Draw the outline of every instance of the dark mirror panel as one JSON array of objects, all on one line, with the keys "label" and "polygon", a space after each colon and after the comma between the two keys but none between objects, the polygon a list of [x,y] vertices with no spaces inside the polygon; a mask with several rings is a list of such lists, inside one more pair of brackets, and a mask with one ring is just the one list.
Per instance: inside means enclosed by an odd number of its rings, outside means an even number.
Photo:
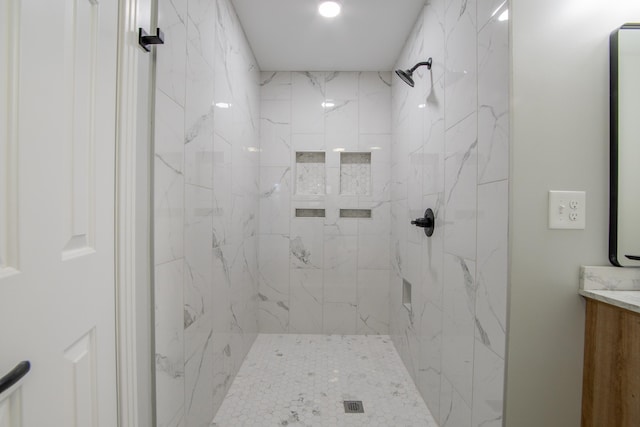
[{"label": "dark mirror panel", "polygon": [[610,101],[611,136],[610,145],[611,152],[610,183],[610,219],[609,242],[609,258],[612,264],[619,266],[640,266],[640,24],[625,24],[610,35]]}]

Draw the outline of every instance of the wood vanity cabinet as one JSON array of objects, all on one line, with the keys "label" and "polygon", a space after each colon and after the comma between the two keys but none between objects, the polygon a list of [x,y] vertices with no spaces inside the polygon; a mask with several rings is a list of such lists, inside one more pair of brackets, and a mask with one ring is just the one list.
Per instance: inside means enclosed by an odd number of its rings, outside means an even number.
[{"label": "wood vanity cabinet", "polygon": [[582,399],[582,427],[640,427],[640,314],[625,309],[587,298],[586,314],[585,345]]}]

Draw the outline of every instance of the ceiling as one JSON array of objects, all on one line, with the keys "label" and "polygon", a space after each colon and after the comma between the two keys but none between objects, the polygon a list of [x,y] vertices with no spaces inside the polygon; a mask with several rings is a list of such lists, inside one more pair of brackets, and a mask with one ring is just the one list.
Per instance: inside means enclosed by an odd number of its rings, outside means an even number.
[{"label": "ceiling", "polygon": [[384,71],[391,70],[426,0],[342,0],[342,14],[330,19],[321,17],[317,12],[318,0],[232,0],[237,13],[261,70],[266,71]]}]

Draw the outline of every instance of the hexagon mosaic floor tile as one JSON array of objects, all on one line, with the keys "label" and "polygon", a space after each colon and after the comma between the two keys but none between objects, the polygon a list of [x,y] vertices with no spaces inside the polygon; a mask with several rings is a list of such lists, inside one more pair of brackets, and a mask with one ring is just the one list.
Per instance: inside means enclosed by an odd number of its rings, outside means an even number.
[{"label": "hexagon mosaic floor tile", "polygon": [[[438,427],[418,392],[388,336],[291,335],[259,334],[234,381],[211,426],[222,427],[316,426],[337,427],[341,426],[384,427],[395,426]],[[344,403],[347,400],[363,401],[364,413],[345,413]]]}]

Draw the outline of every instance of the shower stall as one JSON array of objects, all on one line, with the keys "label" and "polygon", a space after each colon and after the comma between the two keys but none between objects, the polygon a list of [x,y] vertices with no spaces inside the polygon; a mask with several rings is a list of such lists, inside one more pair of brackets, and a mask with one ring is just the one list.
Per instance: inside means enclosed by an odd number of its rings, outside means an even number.
[{"label": "shower stall", "polygon": [[[260,71],[231,0],[159,0],[159,26],[165,33],[165,46],[158,52],[154,141],[154,270],[156,414],[158,426],[210,426],[244,362],[253,366],[261,361],[246,357],[253,345],[265,350],[269,343],[322,349],[337,360],[355,344],[368,346],[386,357],[398,357],[439,426],[502,426],[506,317],[509,129],[508,114],[508,23],[499,19],[507,6],[469,0],[428,0],[416,21],[392,71]],[[428,208],[433,212],[433,232],[429,237],[419,225]],[[304,363],[287,355],[270,354],[274,364],[287,357],[293,372]],[[365,414],[375,408],[363,400]],[[284,417],[288,424],[304,423]]]}]

